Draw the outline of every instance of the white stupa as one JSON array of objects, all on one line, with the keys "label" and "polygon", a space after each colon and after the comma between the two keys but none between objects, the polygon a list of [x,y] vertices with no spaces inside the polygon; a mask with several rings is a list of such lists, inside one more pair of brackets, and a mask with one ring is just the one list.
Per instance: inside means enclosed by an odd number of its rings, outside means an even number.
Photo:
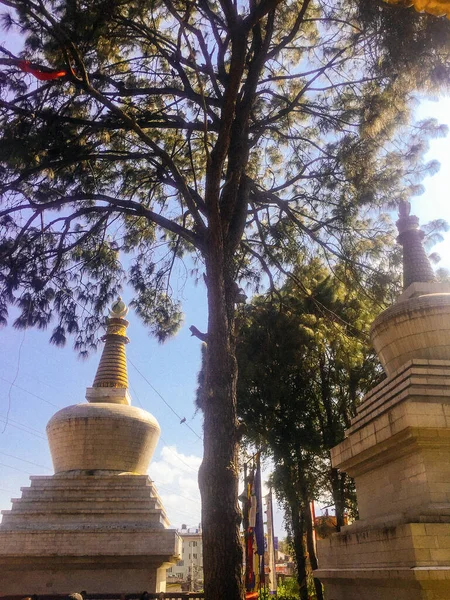
[{"label": "white stupa", "polygon": [[12,500],[12,510],[4,511],[0,529],[0,578],[2,595],[65,594],[85,590],[90,593],[164,592],[166,569],[179,558],[180,541],[175,530],[171,529],[156,489],[146,473],[160,434],[159,424],[150,413],[130,405],[125,349],[127,322],[124,318],[128,310],[120,298],[112,307],[107,323],[104,348],[93,386],[87,389],[86,403],[66,407],[55,414],[47,424],[47,433],[55,472],[53,476],[31,477],[31,487],[22,488],[22,498]]}]

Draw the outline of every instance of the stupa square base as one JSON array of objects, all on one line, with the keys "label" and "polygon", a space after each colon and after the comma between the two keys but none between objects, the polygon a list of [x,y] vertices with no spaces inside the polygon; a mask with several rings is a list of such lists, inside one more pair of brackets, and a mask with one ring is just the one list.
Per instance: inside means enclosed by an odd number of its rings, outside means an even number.
[{"label": "stupa square base", "polygon": [[416,358],[407,362],[369,393],[359,408],[344,441],[332,450],[332,464],[355,478],[360,519],[329,538],[318,542],[319,569],[315,574],[325,584],[326,600],[450,600],[450,361]]},{"label": "stupa square base", "polygon": [[338,533],[317,543],[321,564],[327,567],[317,570],[315,574],[325,586],[327,600],[450,600],[450,523],[405,523],[375,528],[371,527],[366,523],[357,522]]},{"label": "stupa square base", "polygon": [[450,523],[405,523],[397,525],[389,525],[377,528],[356,528],[356,531],[350,526],[326,539],[317,541],[321,563],[326,565],[326,569],[356,569],[360,568],[383,569],[441,567],[450,569]]},{"label": "stupa square base", "polygon": [[153,483],[146,475],[100,473],[94,474],[71,473],[71,474],[31,478],[31,487],[23,488],[21,498],[13,500],[11,511],[3,511],[3,521],[0,530],[0,595],[65,594],[85,590],[91,593],[165,592],[166,569],[177,560],[180,554],[180,540],[175,530],[168,528],[168,521]]},{"label": "stupa square base", "polygon": [[329,569],[317,571],[317,575],[325,585],[325,594],[326,600],[448,600],[450,585],[450,567],[418,567],[414,568],[364,568],[342,569]]},{"label": "stupa square base", "polygon": [[96,593],[116,593],[164,592],[166,588],[166,570],[171,563],[153,562],[156,556],[125,556],[114,559],[110,557],[51,557],[44,560],[24,556],[14,559],[0,559],[0,570],[1,574],[0,595],[21,595],[68,594],[85,590],[91,594]]}]

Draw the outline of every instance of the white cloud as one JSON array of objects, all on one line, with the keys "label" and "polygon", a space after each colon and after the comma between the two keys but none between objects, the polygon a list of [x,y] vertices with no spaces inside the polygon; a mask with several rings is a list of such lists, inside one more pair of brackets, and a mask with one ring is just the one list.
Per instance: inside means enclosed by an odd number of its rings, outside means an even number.
[{"label": "white cloud", "polygon": [[[160,496],[172,527],[181,528],[182,523],[190,527],[195,527],[201,522],[201,503],[198,485],[198,470],[202,460],[200,456],[192,455],[186,455],[178,451],[175,445],[168,446],[166,445],[161,448],[157,459],[150,464],[149,474],[153,481]],[[274,499],[275,534],[282,539],[286,535],[283,523],[283,513]],[[269,490],[265,483],[270,476],[273,466],[270,460],[265,460],[262,471],[263,495],[267,494]],[[243,491],[243,481],[240,480],[239,491]]]},{"label": "white cloud", "polygon": [[157,459],[150,463],[149,474],[154,482],[172,526],[178,528],[183,524],[193,527],[200,523],[201,506],[198,485],[198,470],[202,460],[199,456],[183,454],[177,450],[175,446],[163,446]]}]

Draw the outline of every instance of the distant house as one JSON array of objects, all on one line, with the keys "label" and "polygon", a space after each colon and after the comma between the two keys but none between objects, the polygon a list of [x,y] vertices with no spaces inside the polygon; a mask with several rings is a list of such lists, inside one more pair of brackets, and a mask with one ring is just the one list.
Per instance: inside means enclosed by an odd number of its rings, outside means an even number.
[{"label": "distant house", "polygon": [[167,570],[167,583],[179,583],[183,587],[187,587],[183,584],[188,584],[186,591],[196,591],[203,588],[203,561],[202,538],[201,527],[195,528],[187,528],[184,524],[178,532],[182,540],[182,553],[181,558],[176,564]]},{"label": "distant house", "polygon": [[277,576],[281,576],[281,578],[286,577],[290,577],[294,576],[295,570],[294,566],[294,562],[291,556],[278,550],[276,552],[276,570]]},{"label": "distant house", "polygon": [[[335,515],[329,515],[327,510],[324,515],[316,517],[314,522],[316,537],[316,539],[324,539],[336,533],[337,529],[337,520]],[[344,517],[344,525],[348,525],[348,518],[346,514]]]}]

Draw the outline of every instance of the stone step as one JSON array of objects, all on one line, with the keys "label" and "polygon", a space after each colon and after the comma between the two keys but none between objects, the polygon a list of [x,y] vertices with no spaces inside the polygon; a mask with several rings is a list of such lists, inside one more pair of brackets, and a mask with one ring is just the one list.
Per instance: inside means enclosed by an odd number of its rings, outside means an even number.
[{"label": "stone step", "polygon": [[106,526],[110,524],[117,526],[121,524],[125,525],[131,522],[151,523],[165,525],[167,521],[166,517],[161,511],[148,509],[142,510],[133,509],[125,513],[120,511],[110,511],[107,513],[97,510],[81,510],[76,512],[64,511],[62,509],[51,512],[35,510],[23,513],[8,511],[2,511],[3,518],[0,530],[13,526],[21,526],[47,524],[72,524],[75,529],[79,526],[90,523],[97,524],[102,524]]},{"label": "stone step", "polygon": [[31,510],[40,510],[52,512],[56,510],[66,510],[72,512],[77,512],[80,508],[107,512],[112,511],[122,511],[127,512],[134,509],[143,510],[148,510],[157,509],[156,501],[152,499],[144,500],[126,499],[106,499],[108,500],[91,499],[83,501],[60,499],[59,498],[46,500],[25,500],[20,498],[18,499],[12,499],[12,512],[27,512]]},{"label": "stone step", "polygon": [[92,485],[106,487],[132,487],[153,487],[153,481],[146,475],[121,475],[98,475],[88,476],[84,475],[64,476],[30,476],[31,487],[40,489],[50,487],[70,488],[91,487]]},{"label": "stone step", "polygon": [[155,487],[150,485],[146,486],[141,485],[131,486],[122,486],[120,483],[115,486],[93,485],[82,487],[76,485],[70,486],[49,485],[43,488],[35,486],[34,485],[20,488],[22,492],[26,493],[45,494],[55,491],[62,494],[94,494],[98,493],[111,494],[134,494],[151,495],[152,493],[156,493]]},{"label": "stone step", "polygon": [[143,532],[145,533],[159,531],[169,528],[167,524],[162,524],[156,521],[150,521],[146,522],[138,521],[128,521],[125,523],[118,523],[110,522],[106,523],[90,522],[81,523],[73,522],[57,522],[53,523],[32,521],[28,522],[20,522],[12,521],[11,523],[3,524],[0,530],[0,538],[6,532],[25,532],[42,533],[58,531],[65,532],[90,532],[94,531],[103,532],[112,532],[116,531],[121,533],[134,532]]},{"label": "stone step", "polygon": [[16,510],[2,510],[1,515],[15,515],[22,516],[35,514],[66,514],[70,515],[81,514],[105,514],[106,517],[110,514],[118,515],[141,514],[158,514],[164,512],[157,508],[139,507],[128,508],[116,507],[109,507],[107,513],[105,513],[105,507],[90,507],[92,506],[87,504],[85,505],[77,505],[74,507],[67,507],[64,505],[58,508],[51,504],[51,512],[47,510],[47,506],[40,508],[34,506],[28,510],[23,512]]},{"label": "stone step", "polygon": [[[82,492],[75,494],[69,492],[57,490],[46,490],[45,492],[39,491],[40,492],[24,491],[20,499],[26,502],[92,502],[96,501],[101,502],[151,502],[158,502],[158,498],[148,493],[135,492],[131,493],[120,493],[120,489],[108,494],[104,492],[90,493],[86,494]],[[17,502],[18,498],[13,498],[11,502]]]},{"label": "stone step", "polygon": [[148,489],[131,491],[129,490],[97,490],[95,489],[87,491],[83,490],[56,490],[52,489],[44,490],[23,489],[21,498],[25,501],[50,501],[54,500],[59,501],[71,500],[76,501],[88,501],[97,500],[101,501],[128,500],[128,499],[138,501],[150,500],[157,501],[157,497],[151,493]]}]

